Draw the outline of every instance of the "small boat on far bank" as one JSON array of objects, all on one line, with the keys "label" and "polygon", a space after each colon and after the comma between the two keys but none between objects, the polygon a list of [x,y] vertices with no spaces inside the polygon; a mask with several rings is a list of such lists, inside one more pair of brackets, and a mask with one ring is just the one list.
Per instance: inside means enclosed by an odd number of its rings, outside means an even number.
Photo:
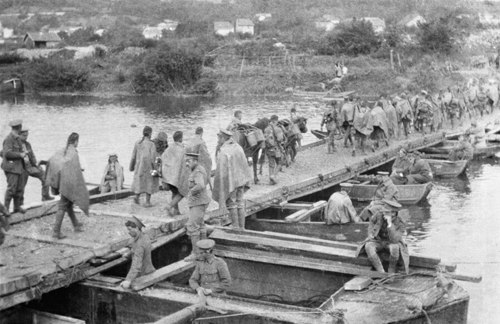
[{"label": "small boat on far bank", "polygon": [[24,93],[24,84],[22,80],[18,78],[10,78],[12,79],[5,80],[0,83],[0,95],[4,95],[19,94]]},{"label": "small boat on far bank", "polygon": [[451,161],[444,159],[429,159],[425,158],[424,160],[429,163],[434,177],[456,177],[460,175],[464,172],[467,167],[469,160],[463,160]]}]

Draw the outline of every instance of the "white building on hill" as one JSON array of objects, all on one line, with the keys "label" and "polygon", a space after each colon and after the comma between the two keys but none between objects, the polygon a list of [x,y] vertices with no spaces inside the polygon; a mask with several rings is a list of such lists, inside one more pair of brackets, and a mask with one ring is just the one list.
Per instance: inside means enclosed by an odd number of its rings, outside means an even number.
[{"label": "white building on hill", "polygon": [[227,36],[230,34],[235,32],[233,24],[227,21],[218,21],[214,22],[214,30],[215,34],[222,36]]},{"label": "white building on hill", "polygon": [[235,29],[236,33],[247,34],[254,35],[254,24],[250,19],[242,18],[241,18],[236,20],[236,24]]}]

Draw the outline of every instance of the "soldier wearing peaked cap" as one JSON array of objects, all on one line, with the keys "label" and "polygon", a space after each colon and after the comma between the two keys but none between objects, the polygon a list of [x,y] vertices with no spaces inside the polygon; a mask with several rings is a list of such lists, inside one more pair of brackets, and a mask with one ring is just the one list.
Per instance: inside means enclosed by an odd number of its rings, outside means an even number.
[{"label": "soldier wearing peaked cap", "polygon": [[190,237],[192,245],[192,253],[186,260],[188,261],[196,259],[198,254],[197,243],[201,240],[206,239],[206,234],[207,234],[204,221],[204,217],[206,209],[211,200],[207,192],[207,172],[198,161],[200,154],[188,150],[186,153],[186,165],[190,172],[188,179],[188,185],[189,189],[187,197],[189,212],[189,219],[186,225],[187,235]]},{"label": "soldier wearing peaked cap", "polygon": [[397,188],[389,176],[389,172],[382,171],[378,171],[376,176],[375,181],[378,185],[374,195],[373,200],[387,199],[392,200],[398,200],[399,196]]},{"label": "soldier wearing peaked cap", "polygon": [[23,147],[22,142],[19,136],[22,128],[22,120],[18,119],[10,122],[9,125],[12,129],[12,130],[3,142],[2,151],[1,155],[2,159],[1,167],[4,171],[7,182],[7,189],[5,193],[4,204],[8,212],[9,210],[12,199],[14,203],[14,212],[19,212],[23,213],[26,211],[21,207],[24,199],[24,190],[28,177],[24,160],[28,156],[27,152],[23,151]]},{"label": "soldier wearing peaked cap", "polygon": [[151,251],[152,249],[149,237],[142,232],[142,230],[145,226],[137,217],[133,216],[125,223],[129,234],[133,238],[133,242],[131,248],[132,262],[128,273],[125,280],[119,285],[125,289],[129,289],[134,280],[138,277],[146,275],[155,271],[154,267],[151,260]]},{"label": "soldier wearing peaked cap", "polygon": [[231,284],[231,277],[226,262],[222,259],[214,256],[213,251],[215,244],[214,240],[208,239],[197,241],[197,246],[200,252],[200,254],[196,262],[195,269],[189,280],[190,287],[196,291],[201,298],[212,293],[224,293]]},{"label": "soldier wearing peaked cap", "polygon": [[421,158],[421,152],[416,151],[409,154],[409,165],[408,175],[402,177],[398,177],[392,178],[395,180],[395,184],[399,185],[408,184],[421,184],[430,182],[433,180],[433,176],[432,171],[428,162]]},{"label": "soldier wearing peaked cap", "polygon": [[39,179],[42,185],[41,196],[42,202],[55,199],[49,195],[49,187],[47,183],[44,169],[40,167],[38,163],[33,150],[30,142],[28,142],[29,130],[23,126],[19,134],[20,139],[22,144],[23,152],[26,152],[27,154],[24,158],[24,162],[25,168],[29,176]]},{"label": "soldier wearing peaked cap", "polygon": [[404,238],[406,235],[406,225],[398,214],[398,210],[403,206],[394,200],[381,199],[382,207],[371,217],[368,229],[368,236],[361,246],[361,250],[364,248],[369,259],[376,270],[380,272],[386,272],[377,253],[384,250],[390,251],[388,273],[396,273],[398,263],[400,260],[407,274],[409,270],[409,255],[406,243]]}]

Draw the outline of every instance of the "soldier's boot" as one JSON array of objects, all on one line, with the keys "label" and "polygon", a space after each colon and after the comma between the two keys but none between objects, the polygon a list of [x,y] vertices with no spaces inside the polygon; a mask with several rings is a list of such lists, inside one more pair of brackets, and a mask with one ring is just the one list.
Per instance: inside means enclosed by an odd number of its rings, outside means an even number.
[{"label": "soldier's boot", "polygon": [[133,200],[135,204],[139,205],[140,203],[140,194],[136,194]]},{"label": "soldier's boot", "polygon": [[192,250],[190,255],[183,259],[187,262],[192,262],[196,260],[199,254],[199,250],[197,246],[197,242],[201,239],[200,234],[194,234],[190,236],[190,238],[192,246]]},{"label": "soldier's boot", "polygon": [[397,265],[397,260],[394,260],[390,259],[388,269],[388,273],[392,274],[396,273]]},{"label": "soldier's boot", "polygon": [[76,232],[82,232],[84,231],[83,227],[83,223],[79,222],[74,212],[73,208],[68,208],[67,212],[70,219],[73,225],[75,233]]},{"label": "soldier's boot", "polygon": [[14,213],[18,212],[23,214],[27,211],[25,209],[21,207],[21,206],[23,202],[23,198],[21,197],[14,197],[13,201],[14,203]]},{"label": "soldier's boot", "polygon": [[152,207],[151,200],[150,202],[151,198],[151,194],[146,193],[146,201],[144,207],[148,208],[151,207]]},{"label": "soldier's boot", "polygon": [[66,237],[67,236],[62,235],[61,232],[61,227],[64,215],[64,210],[59,210],[56,212],[55,219],[55,224],[54,224],[52,237],[58,239],[62,239]]},{"label": "soldier's boot", "polygon": [[374,254],[376,255],[368,254],[368,258],[372,264],[376,271],[380,272],[385,273],[385,271],[380,260],[380,259],[376,253]]},{"label": "soldier's boot", "polygon": [[4,206],[6,209],[6,210],[10,212],[10,205],[12,198],[8,191],[6,191],[4,201]]},{"label": "soldier's boot", "polygon": [[54,197],[50,196],[49,190],[49,186],[44,182],[42,184],[41,194],[42,196],[42,201],[47,201],[54,200]]},{"label": "soldier's boot", "polygon": [[245,228],[245,224],[246,216],[245,209],[243,208],[238,208],[237,211],[238,213],[239,225],[242,230],[246,229]]},{"label": "soldier's boot", "polygon": [[231,222],[231,227],[236,228],[236,229],[240,228],[239,222],[238,211],[236,208],[231,208],[233,209],[229,209],[229,214],[232,224]]}]

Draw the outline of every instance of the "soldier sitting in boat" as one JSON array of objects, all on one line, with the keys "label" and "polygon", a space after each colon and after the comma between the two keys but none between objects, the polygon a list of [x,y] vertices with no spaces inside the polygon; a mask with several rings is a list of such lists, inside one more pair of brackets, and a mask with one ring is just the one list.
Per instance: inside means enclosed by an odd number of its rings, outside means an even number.
[{"label": "soldier sitting in boat", "polygon": [[325,209],[325,222],[327,225],[338,224],[343,224],[353,222],[355,223],[360,222],[360,218],[357,215],[357,213],[348,194],[353,186],[351,183],[340,183],[341,190],[332,194],[329,199],[327,205]]},{"label": "soldier sitting in boat", "polygon": [[465,135],[460,135],[458,141],[450,151],[448,158],[450,161],[465,160],[469,160],[473,159],[474,149],[472,145],[469,141],[469,137],[467,132]]},{"label": "soldier sitting in boat", "polygon": [[373,178],[373,182],[377,183],[378,185],[372,198],[372,202],[368,206],[364,208],[360,215],[361,220],[366,221],[370,220],[372,216],[378,212],[384,205],[382,202],[384,199],[392,201],[398,202],[399,197],[398,193],[398,189],[389,176],[389,173],[384,171],[378,171],[376,176]]},{"label": "soldier sitting in boat", "polygon": [[389,251],[389,260],[388,273],[395,273],[397,269],[397,262],[402,259],[405,271],[407,274],[409,269],[409,253],[404,238],[406,234],[406,226],[404,222],[398,214],[398,210],[402,207],[397,201],[383,199],[383,207],[371,217],[368,229],[368,236],[362,245],[360,251],[364,248],[369,259],[376,271],[386,273],[379,257],[378,252],[385,250]]},{"label": "soldier sitting in boat", "polygon": [[130,268],[125,280],[120,285],[122,288],[129,289],[134,280],[139,277],[149,274],[155,271],[154,267],[151,260],[151,251],[152,249],[149,237],[141,232],[144,225],[139,219],[133,216],[125,224],[129,234],[133,239],[131,250],[132,260]]},{"label": "soldier sitting in boat", "polygon": [[428,162],[421,158],[421,153],[417,151],[418,152],[412,152],[409,156],[410,166],[408,175],[400,174],[394,177],[393,177],[392,181],[397,185],[414,184],[421,184],[431,182],[433,179],[432,171]]},{"label": "soldier sitting in boat", "polygon": [[470,135],[469,142],[474,146],[476,145],[483,140],[486,135],[485,132],[485,127],[478,126],[476,121],[472,121],[471,123],[471,127],[466,131],[465,136]]},{"label": "soldier sitting in boat", "polygon": [[389,172],[383,171],[378,171],[375,177],[374,182],[378,184],[372,200],[379,200],[383,199],[394,200],[398,201],[398,189],[389,176]]},{"label": "soldier sitting in boat", "polygon": [[118,161],[117,153],[112,153],[108,155],[108,162],[105,168],[103,176],[101,180],[100,189],[100,193],[115,192],[123,189],[124,176],[123,173],[123,168]]},{"label": "soldier sitting in boat", "polygon": [[401,148],[398,153],[394,162],[392,166],[392,171],[390,177],[394,184],[396,178],[398,178],[401,174],[405,175],[409,174],[409,170],[411,166],[409,158],[408,152],[405,148]]},{"label": "soldier sitting in boat", "polygon": [[213,250],[215,243],[212,239],[205,239],[197,242],[197,246],[200,252],[199,256],[197,259],[195,269],[189,280],[190,287],[197,292],[199,296],[203,298],[214,293],[220,293],[224,294],[231,283],[231,277],[226,262],[222,259],[215,256],[214,257]]}]

